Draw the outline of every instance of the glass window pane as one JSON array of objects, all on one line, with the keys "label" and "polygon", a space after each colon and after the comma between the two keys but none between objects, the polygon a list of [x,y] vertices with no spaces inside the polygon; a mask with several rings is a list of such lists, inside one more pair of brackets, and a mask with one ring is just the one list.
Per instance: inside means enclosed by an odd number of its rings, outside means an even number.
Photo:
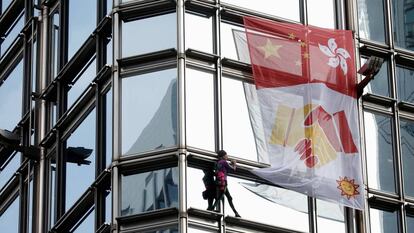
[{"label": "glass window pane", "polygon": [[213,25],[212,21],[213,17],[208,15],[198,15],[187,13],[185,16],[185,39],[186,49],[189,48],[209,53],[213,53]]},{"label": "glass window pane", "polygon": [[12,1],[13,0],[3,0],[1,1],[2,3],[1,7],[2,5],[2,12],[6,12],[5,11]]},{"label": "glass window pane", "polygon": [[78,76],[74,79],[74,83],[70,84],[70,88],[67,93],[68,97],[67,103],[68,109],[69,109],[85,90],[95,77],[96,75],[96,61],[94,58],[93,60],[90,64],[89,62],[86,69],[85,67]]},{"label": "glass window pane", "polygon": [[288,1],[284,0],[257,0],[253,1],[249,0],[223,0],[220,2],[228,3],[232,4],[236,6],[245,8],[280,17],[297,21],[300,21],[299,0],[292,0]]},{"label": "glass window pane", "polygon": [[50,218],[49,229],[53,226],[56,220],[55,217],[55,198],[57,190],[56,189],[56,168],[55,159],[54,159],[50,161],[50,166],[49,185],[50,186],[49,193],[49,203],[50,209],[49,207],[50,213]]},{"label": "glass window pane", "polygon": [[112,0],[106,0],[107,8],[107,14],[111,14],[110,13],[112,10]]},{"label": "glass window pane", "polygon": [[23,62],[21,61],[14,69],[7,78],[4,83],[0,85],[0,128],[5,129],[12,131],[16,127],[17,123],[21,120],[22,108],[22,96],[23,74]]},{"label": "glass window pane", "polygon": [[67,141],[66,154],[66,209],[67,211],[86,190],[91,185],[95,178],[95,148],[96,138],[95,134],[96,124],[96,112],[94,109],[70,136]]},{"label": "glass window pane", "polygon": [[[380,95],[388,97],[390,96],[388,73],[388,61],[386,58],[379,72],[375,75],[375,79],[369,82],[368,84],[364,89],[364,94],[366,93],[370,93],[378,95]],[[362,58],[361,60],[361,64],[364,64],[367,60],[366,58]]]},{"label": "glass window pane", "polygon": [[[230,154],[238,157],[255,161],[259,161],[256,149],[256,144],[250,120],[248,107],[246,101],[244,86],[242,81],[224,77],[222,80],[222,111],[223,133],[223,148]],[[252,83],[247,85],[253,85]]]},{"label": "glass window pane", "polygon": [[0,46],[1,55],[5,54],[5,53],[10,46],[17,37],[20,32],[23,28],[24,24],[24,18],[22,14],[16,23],[8,32],[6,32],[5,38],[3,42],[1,42],[1,48]]},{"label": "glass window pane", "polygon": [[60,49],[59,42],[60,19],[59,12],[54,12],[51,18],[51,44],[52,46],[51,51],[52,49],[51,56],[51,64],[52,62],[51,71],[51,78],[54,79],[57,75],[59,71],[58,62]]},{"label": "glass window pane", "polygon": [[308,20],[310,25],[327,28],[335,28],[335,15],[334,0],[308,0],[307,2],[307,6]]},{"label": "glass window pane", "polygon": [[[235,36],[238,36],[242,38],[246,41],[245,29],[243,27],[234,25],[232,24],[222,22],[220,26],[221,34],[221,53],[222,57],[230,58],[235,60],[239,60],[248,63],[250,63],[249,58],[247,59],[243,59],[243,57],[239,57],[238,52],[244,50],[241,48],[237,49],[237,46],[243,46],[235,43]],[[244,51],[248,51],[247,45],[247,41],[245,45],[246,47]]]},{"label": "glass window pane", "polygon": [[0,191],[6,183],[7,183],[17,170],[20,166],[20,153],[15,153],[7,162],[0,167]]},{"label": "glass window pane", "polygon": [[360,37],[366,39],[372,40],[384,43],[386,42],[385,37],[385,24],[384,19],[385,21],[384,10],[384,0],[358,0],[358,13],[359,33]]},{"label": "glass window pane", "polygon": [[77,227],[69,232],[73,233],[82,233],[95,232],[94,229],[95,211],[93,210],[92,212],[88,213],[88,215],[85,219],[81,219],[83,220],[78,226],[78,224],[74,227]]},{"label": "glass window pane", "polygon": [[414,9],[412,6],[413,2],[405,0],[392,0],[393,31],[394,39],[396,46],[411,50],[414,50]]},{"label": "glass window pane", "polygon": [[414,215],[410,214],[408,214],[406,215],[407,231],[405,232],[414,232]]},{"label": "glass window pane", "polygon": [[370,209],[370,214],[371,232],[380,233],[394,233],[399,232],[398,229],[398,220],[397,211],[391,212],[393,211],[388,211],[371,208]]},{"label": "glass window pane", "polygon": [[414,164],[414,122],[406,120],[401,119],[400,121],[401,151],[403,163],[404,181],[404,186],[405,194],[414,197],[414,186],[413,182],[414,176],[414,168],[413,170]]},{"label": "glass window pane", "polygon": [[129,22],[124,22],[122,25],[122,57],[126,57],[141,54],[172,48],[176,48],[176,13],[162,15],[148,18]]},{"label": "glass window pane", "polygon": [[399,66],[397,66],[396,70],[397,88],[397,92],[398,100],[401,101],[409,102],[414,103],[414,70],[412,69],[406,68]]},{"label": "glass window pane", "polygon": [[[206,189],[205,185],[203,181],[204,173],[202,170],[189,167],[187,170],[187,184],[192,184],[187,186],[187,195],[188,207],[200,209],[207,209],[208,207],[208,201],[203,199],[202,192],[206,190]],[[206,172],[208,171],[206,168]]]},{"label": "glass window pane", "polygon": [[142,74],[122,79],[122,154],[130,154],[168,147],[176,145],[177,125],[177,103],[176,68],[150,73]]},{"label": "glass window pane", "polygon": [[214,103],[213,74],[209,72],[204,72],[199,70],[187,69],[186,72],[186,120],[187,144],[190,146],[197,147],[213,151],[215,150],[214,135]]},{"label": "glass window pane", "polygon": [[317,219],[318,233],[331,233],[333,228],[334,230],[335,228],[335,233],[345,233],[345,224],[343,208],[342,206],[338,204],[320,200],[317,200]]},{"label": "glass window pane", "polygon": [[104,192],[106,193],[105,203],[105,222],[107,223],[111,223],[112,219],[112,195],[110,191],[108,190]]},{"label": "glass window pane", "polygon": [[112,89],[110,89],[105,96],[105,102],[106,106],[105,119],[106,120],[105,125],[105,145],[106,167],[110,166],[112,161]]},{"label": "glass window pane", "polygon": [[74,0],[70,0],[69,3],[68,41],[68,60],[70,60],[80,47],[86,40],[96,27],[96,18],[97,2],[95,1]]},{"label": "glass window pane", "polygon": [[365,136],[366,153],[368,170],[368,187],[390,192],[395,193],[394,169],[393,146],[392,135],[391,118],[389,117],[371,113],[364,112]]},{"label": "glass window pane", "polygon": [[[251,220],[271,225],[276,225],[281,227],[305,232],[309,232],[308,213],[308,205],[306,196],[292,191],[258,183],[231,177],[228,177],[228,185],[229,191],[233,198],[233,202],[236,209],[243,219]],[[226,215],[233,215],[233,214],[227,200],[225,200],[225,205]]]},{"label": "glass window pane", "polygon": [[165,208],[178,207],[178,169],[174,167],[131,175],[123,175],[121,178],[121,216],[143,213],[143,212]]},{"label": "glass window pane", "polygon": [[19,197],[17,197],[5,211],[0,216],[0,229],[2,229],[2,232],[13,233],[17,233],[19,228]]}]

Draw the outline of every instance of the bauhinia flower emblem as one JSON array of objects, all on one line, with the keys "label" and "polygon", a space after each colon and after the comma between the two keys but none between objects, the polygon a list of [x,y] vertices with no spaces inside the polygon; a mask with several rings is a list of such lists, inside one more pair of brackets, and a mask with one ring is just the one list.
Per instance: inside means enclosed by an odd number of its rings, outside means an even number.
[{"label": "bauhinia flower emblem", "polygon": [[328,41],[328,46],[323,45],[319,44],[319,47],[322,52],[329,57],[329,60],[327,64],[332,67],[335,68],[339,65],[346,76],[348,67],[347,66],[346,59],[350,58],[350,53],[349,55],[348,51],[343,48],[337,48],[337,45],[334,38],[330,38]]}]

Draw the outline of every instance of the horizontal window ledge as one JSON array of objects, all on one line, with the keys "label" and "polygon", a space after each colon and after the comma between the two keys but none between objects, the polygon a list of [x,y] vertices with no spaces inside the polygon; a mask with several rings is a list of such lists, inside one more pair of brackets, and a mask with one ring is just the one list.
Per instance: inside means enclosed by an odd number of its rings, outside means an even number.
[{"label": "horizontal window ledge", "polygon": [[406,101],[402,101],[398,103],[398,107],[401,111],[402,110],[410,112],[414,112],[414,103],[404,102]]},{"label": "horizontal window ledge", "polygon": [[130,67],[139,64],[146,63],[150,63],[150,62],[159,60],[164,59],[173,58],[177,56],[177,51],[174,47],[169,49],[158,51],[129,57],[123,58],[117,60],[118,64],[124,68]]},{"label": "horizontal window ledge", "polygon": [[191,58],[198,59],[211,62],[216,62],[219,57],[219,56],[212,54],[196,50],[197,49],[187,49],[186,52],[186,56]]},{"label": "horizontal window ledge", "polygon": [[195,208],[189,208],[188,210],[188,214],[191,216],[189,217],[193,216],[208,219],[216,221],[219,221],[223,216],[221,213],[213,211],[203,210]]},{"label": "horizontal window ledge", "polygon": [[377,104],[383,105],[388,107],[392,107],[396,101],[397,100],[388,97],[376,95],[375,94],[367,93],[362,96],[362,100],[365,101],[371,102]]},{"label": "horizontal window ledge", "polygon": [[302,232],[289,229],[286,229],[274,226],[248,220],[242,218],[238,218],[230,216],[226,216],[225,219],[226,224],[229,230],[235,227],[240,227],[250,229],[255,231],[256,232],[266,232],[285,233],[302,233]]},{"label": "horizontal window ledge", "polygon": [[118,12],[121,16],[122,20],[126,22],[140,19],[160,15],[170,13],[176,11],[176,5],[175,1],[167,0],[161,1],[145,0],[143,1],[139,1],[139,5],[135,2],[130,2],[122,4],[118,8],[115,13]]},{"label": "horizontal window ledge", "polygon": [[235,60],[228,58],[224,57],[221,61],[223,67],[228,67],[230,68],[239,70],[244,71],[250,73],[252,73],[252,69],[251,65],[246,63]]},{"label": "horizontal window ledge", "polygon": [[159,224],[166,221],[170,222],[174,222],[178,221],[178,209],[176,208],[167,208],[163,209],[155,210],[138,214],[131,215],[125,216],[121,216],[116,218],[119,224],[120,226],[121,224],[121,229],[130,228],[136,228],[140,226],[138,225],[146,225],[145,222],[148,222],[148,226],[151,222],[155,221]]}]

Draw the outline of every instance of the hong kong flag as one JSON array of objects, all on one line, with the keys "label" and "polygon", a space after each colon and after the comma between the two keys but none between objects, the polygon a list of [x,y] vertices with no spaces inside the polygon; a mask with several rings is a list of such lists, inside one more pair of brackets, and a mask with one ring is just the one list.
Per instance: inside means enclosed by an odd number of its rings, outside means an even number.
[{"label": "hong kong flag", "polygon": [[[245,30],[250,58],[256,88],[254,96],[247,93],[249,109],[260,109],[260,113],[252,114],[260,119],[253,119],[255,134],[264,143],[265,151],[270,167],[253,171],[258,175],[278,185],[322,199],[337,202],[350,207],[360,209],[364,209],[364,188],[362,179],[358,119],[354,41],[351,31],[325,29],[297,24],[283,23],[244,17]],[[243,49],[242,45],[237,48]]]}]

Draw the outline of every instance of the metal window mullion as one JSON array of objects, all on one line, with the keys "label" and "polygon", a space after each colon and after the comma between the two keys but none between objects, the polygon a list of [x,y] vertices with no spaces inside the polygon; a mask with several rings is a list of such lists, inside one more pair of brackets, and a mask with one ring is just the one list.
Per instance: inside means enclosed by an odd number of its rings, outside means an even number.
[{"label": "metal window mullion", "polygon": [[214,49],[214,53],[218,55],[215,66],[216,66],[216,73],[214,79],[214,103],[215,109],[214,116],[215,122],[214,120],[215,130],[215,147],[216,151],[223,148],[223,140],[222,117],[222,83],[221,54],[221,44],[220,37],[221,39],[220,27],[221,19],[220,8],[216,6],[213,24],[214,29],[213,30]]},{"label": "metal window mullion", "polygon": [[184,0],[176,0],[177,30],[177,79],[178,107],[177,111],[178,115],[177,119],[178,131],[178,159],[179,181],[179,212],[178,227],[180,233],[187,233],[188,220],[187,203],[187,182],[186,184],[187,172],[186,129],[185,113],[186,115],[185,90],[186,64],[185,51],[185,6]]},{"label": "metal window mullion", "polygon": [[57,142],[55,159],[56,163],[56,174],[55,185],[56,189],[55,196],[55,208],[56,212],[55,217],[55,222],[65,213],[66,195],[66,164],[65,160],[66,160],[64,152],[66,148],[66,142],[62,142],[61,139],[62,134],[61,130],[57,130],[56,134]]},{"label": "metal window mullion", "polygon": [[384,0],[385,13],[385,17],[386,29],[385,34],[386,32],[386,40],[388,40],[388,43],[391,49],[392,49],[395,47],[393,34],[392,18],[391,11],[392,13],[391,1],[393,0]]}]

